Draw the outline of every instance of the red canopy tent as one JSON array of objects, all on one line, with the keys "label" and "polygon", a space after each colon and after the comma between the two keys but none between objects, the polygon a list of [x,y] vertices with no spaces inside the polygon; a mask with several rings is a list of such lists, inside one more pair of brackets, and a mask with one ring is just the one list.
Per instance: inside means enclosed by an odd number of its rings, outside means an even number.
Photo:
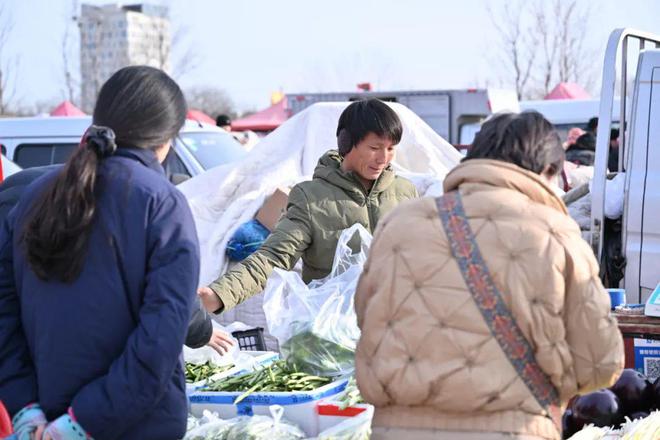
[{"label": "red canopy tent", "polygon": [[235,120],[231,123],[232,130],[239,131],[251,130],[256,131],[269,131],[277,128],[289,118],[290,114],[288,107],[287,99],[285,98],[266,109],[241,119]]},{"label": "red canopy tent", "polygon": [[544,100],[571,99],[591,99],[591,96],[579,85],[575,83],[559,83],[549,94],[545,96]]},{"label": "red canopy tent", "polygon": [[208,115],[203,112],[199,110],[193,109],[189,109],[186,115],[187,119],[193,120],[204,123],[215,125],[216,121]]},{"label": "red canopy tent", "polygon": [[84,112],[78,108],[69,101],[64,101],[51,111],[50,114],[52,116],[87,116]]}]

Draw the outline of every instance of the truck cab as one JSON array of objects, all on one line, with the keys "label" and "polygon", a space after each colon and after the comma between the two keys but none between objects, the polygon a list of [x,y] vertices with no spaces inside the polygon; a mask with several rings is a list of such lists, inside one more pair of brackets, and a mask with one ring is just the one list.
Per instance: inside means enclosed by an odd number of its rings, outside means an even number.
[{"label": "truck cab", "polygon": [[[660,36],[629,29],[617,29],[611,34],[605,54],[597,136],[594,176],[592,184],[591,235],[591,245],[605,271],[618,269],[623,277],[609,287],[625,287],[628,302],[634,303],[645,302],[660,280]],[[623,186],[623,214],[620,220],[613,221],[604,217],[607,181],[618,173],[624,173]],[[609,132],[614,120],[612,114],[618,114],[620,123],[619,154],[619,167],[608,174]],[[620,100],[614,98],[618,87]],[[608,198],[616,195],[608,194]]]},{"label": "truck cab", "polygon": [[474,136],[480,125],[489,115],[502,111],[519,111],[519,106],[517,96],[513,90],[491,89],[457,89],[453,90],[385,91],[324,93],[295,93],[289,94],[289,105],[292,115],[298,113],[316,102],[338,102],[353,101],[370,98],[375,98],[388,102],[396,102],[404,105],[413,111],[439,135],[460,150],[472,143]]}]

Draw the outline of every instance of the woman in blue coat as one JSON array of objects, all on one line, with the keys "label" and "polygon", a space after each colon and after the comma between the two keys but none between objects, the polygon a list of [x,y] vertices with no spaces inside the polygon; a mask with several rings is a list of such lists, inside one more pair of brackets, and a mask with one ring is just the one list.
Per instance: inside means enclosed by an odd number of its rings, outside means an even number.
[{"label": "woman in blue coat", "polygon": [[0,398],[12,416],[18,438],[173,439],[184,437],[187,409],[184,377],[179,359],[198,282],[199,252],[195,226],[185,198],[167,180],[160,164],[185,120],[186,106],[180,87],[162,71],[145,66],[133,66],[119,70],[102,86],[94,112],[93,123],[80,145],[62,169],[51,172],[32,183],[3,224],[0,234]]}]

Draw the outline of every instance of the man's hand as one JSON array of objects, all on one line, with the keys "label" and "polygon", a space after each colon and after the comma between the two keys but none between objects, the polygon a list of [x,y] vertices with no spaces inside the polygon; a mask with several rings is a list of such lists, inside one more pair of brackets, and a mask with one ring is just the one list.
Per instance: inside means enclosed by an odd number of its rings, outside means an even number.
[{"label": "man's hand", "polygon": [[212,333],[211,338],[207,345],[211,347],[221,355],[227,354],[231,348],[234,344],[234,340],[232,338],[230,334],[214,328]]},{"label": "man's hand", "polygon": [[204,308],[210,313],[214,313],[220,309],[224,307],[224,305],[218,296],[208,287],[202,287],[198,289],[197,293]]}]

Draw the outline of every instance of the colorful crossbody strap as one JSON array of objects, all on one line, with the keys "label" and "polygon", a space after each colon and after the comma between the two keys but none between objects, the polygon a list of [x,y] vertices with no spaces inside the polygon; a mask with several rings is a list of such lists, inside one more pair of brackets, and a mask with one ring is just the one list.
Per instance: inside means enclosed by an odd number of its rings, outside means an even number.
[{"label": "colorful crossbody strap", "polygon": [[475,302],[495,338],[522,380],[539,403],[546,410],[561,433],[561,413],[558,394],[550,379],[540,367],[536,360],[531,346],[517,324],[493,280],[482,256],[465,214],[460,195],[456,190],[436,199],[437,208],[454,257],[459,265],[462,275]]}]

